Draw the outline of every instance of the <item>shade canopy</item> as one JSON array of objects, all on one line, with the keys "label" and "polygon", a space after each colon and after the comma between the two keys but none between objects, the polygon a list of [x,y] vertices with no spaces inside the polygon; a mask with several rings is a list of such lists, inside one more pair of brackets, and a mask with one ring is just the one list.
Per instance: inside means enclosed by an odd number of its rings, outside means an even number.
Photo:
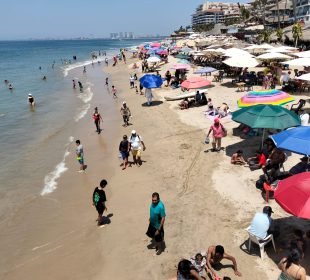
[{"label": "shade canopy", "polygon": [[252,55],[246,51],[241,49],[235,48],[228,48],[230,49],[226,49],[224,53],[224,56],[233,57],[245,56],[246,57],[253,57],[253,55]]},{"label": "shade canopy", "polygon": [[281,149],[287,150],[295,153],[303,155],[310,156],[310,127],[306,126],[300,126],[298,127],[292,128],[281,132],[271,136],[270,137],[278,148]]},{"label": "shade canopy", "polygon": [[279,182],[277,187],[275,190],[274,195],[275,199],[280,206],[287,212],[297,217],[305,219],[310,219],[310,172],[304,172],[292,176],[283,180]]},{"label": "shade canopy", "polygon": [[139,79],[140,83],[142,84],[144,88],[156,88],[160,87],[163,83],[163,81],[161,77],[156,75],[151,74],[147,74],[145,75]]},{"label": "shade canopy", "polygon": [[248,56],[240,56],[236,57],[232,57],[225,60],[222,62],[232,67],[237,67],[241,68],[248,67],[254,67],[258,65],[259,63],[256,59]]},{"label": "shade canopy", "polygon": [[212,67],[203,67],[205,68],[201,68],[195,71],[194,74],[199,74],[210,73],[218,70]]},{"label": "shade canopy", "polygon": [[156,51],[157,54],[162,55],[168,55],[168,51],[163,49],[160,49]]},{"label": "shade canopy", "polygon": [[295,53],[295,55],[301,58],[310,58],[310,50],[306,51],[297,53]]},{"label": "shade canopy", "polygon": [[237,101],[238,107],[242,108],[260,104],[263,104],[268,105],[266,104],[275,105],[283,105],[290,102],[294,100],[292,96],[285,92],[278,90],[274,89],[274,90],[252,91],[242,97]]},{"label": "shade canopy", "polygon": [[152,47],[160,47],[161,45],[162,44],[158,42],[154,42],[149,45]]},{"label": "shade canopy", "polygon": [[298,77],[295,78],[302,80],[309,81],[310,81],[310,73],[306,73],[308,74],[304,74]]},{"label": "shade canopy", "polygon": [[291,57],[287,55],[281,53],[275,52],[269,52],[264,54],[263,54],[256,57],[258,59],[266,60],[273,59],[290,59]]},{"label": "shade canopy", "polygon": [[176,58],[183,59],[189,59],[189,56],[184,54],[178,54],[174,57]]},{"label": "shade canopy", "polygon": [[300,121],[299,117],[295,113],[284,108],[279,106],[271,105],[257,105],[249,107],[243,108],[239,110],[232,113],[232,119],[237,122],[245,124],[252,128],[260,128],[281,129],[285,129],[291,127],[298,126],[300,125]]},{"label": "shade canopy", "polygon": [[283,62],[282,63],[282,64],[286,64],[296,66],[310,66],[310,58],[298,58],[296,59],[291,60]]},{"label": "shade canopy", "polygon": [[212,83],[204,78],[198,77],[193,77],[188,79],[183,82],[182,81],[181,87],[188,89],[194,89],[201,88],[207,86],[211,84]]}]

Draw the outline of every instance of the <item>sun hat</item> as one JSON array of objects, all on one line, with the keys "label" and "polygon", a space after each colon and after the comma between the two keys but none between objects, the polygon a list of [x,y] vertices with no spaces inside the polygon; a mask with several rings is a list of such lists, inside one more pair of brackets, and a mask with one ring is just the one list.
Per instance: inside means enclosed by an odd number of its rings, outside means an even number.
[{"label": "sun hat", "polygon": [[123,101],[122,104],[126,104],[126,101]]},{"label": "sun hat", "polygon": [[32,96],[33,95],[29,93],[28,96]]},{"label": "sun hat", "polygon": [[136,132],[137,131],[133,130],[132,129],[131,134],[136,134]]}]

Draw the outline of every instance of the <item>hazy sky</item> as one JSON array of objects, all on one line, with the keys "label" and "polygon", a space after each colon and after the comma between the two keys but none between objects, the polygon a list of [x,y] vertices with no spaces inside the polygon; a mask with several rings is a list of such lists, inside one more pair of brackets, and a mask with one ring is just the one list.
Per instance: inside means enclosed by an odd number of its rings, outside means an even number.
[{"label": "hazy sky", "polygon": [[[0,26],[0,40],[7,39],[18,39],[56,37],[71,37],[88,36],[93,35],[97,37],[108,37],[110,32],[127,32],[131,31],[138,35],[145,34],[154,34],[167,35],[180,26],[190,25],[191,15],[197,6],[206,1],[202,0],[3,0],[1,3]],[[229,2],[235,2],[231,0]]]}]

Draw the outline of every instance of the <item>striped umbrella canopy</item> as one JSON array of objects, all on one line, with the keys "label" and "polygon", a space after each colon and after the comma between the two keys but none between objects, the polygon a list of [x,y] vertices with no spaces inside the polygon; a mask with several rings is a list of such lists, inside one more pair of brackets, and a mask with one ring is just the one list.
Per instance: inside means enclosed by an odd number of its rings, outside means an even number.
[{"label": "striped umbrella canopy", "polygon": [[292,96],[285,92],[278,90],[273,89],[275,90],[271,90],[253,91],[249,92],[244,96],[237,101],[238,105],[240,108],[252,106],[260,104],[281,105],[288,103],[294,100]]}]

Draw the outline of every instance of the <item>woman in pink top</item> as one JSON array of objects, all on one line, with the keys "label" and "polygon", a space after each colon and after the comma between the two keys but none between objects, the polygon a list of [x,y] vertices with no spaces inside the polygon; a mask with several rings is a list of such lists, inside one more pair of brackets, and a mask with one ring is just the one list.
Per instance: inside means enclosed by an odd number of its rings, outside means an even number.
[{"label": "woman in pink top", "polygon": [[208,138],[210,134],[212,132],[213,132],[212,151],[220,151],[221,149],[221,138],[226,136],[226,130],[220,122],[221,121],[217,118],[215,119],[214,120],[214,124],[212,125],[211,126],[209,131],[207,135]]}]

